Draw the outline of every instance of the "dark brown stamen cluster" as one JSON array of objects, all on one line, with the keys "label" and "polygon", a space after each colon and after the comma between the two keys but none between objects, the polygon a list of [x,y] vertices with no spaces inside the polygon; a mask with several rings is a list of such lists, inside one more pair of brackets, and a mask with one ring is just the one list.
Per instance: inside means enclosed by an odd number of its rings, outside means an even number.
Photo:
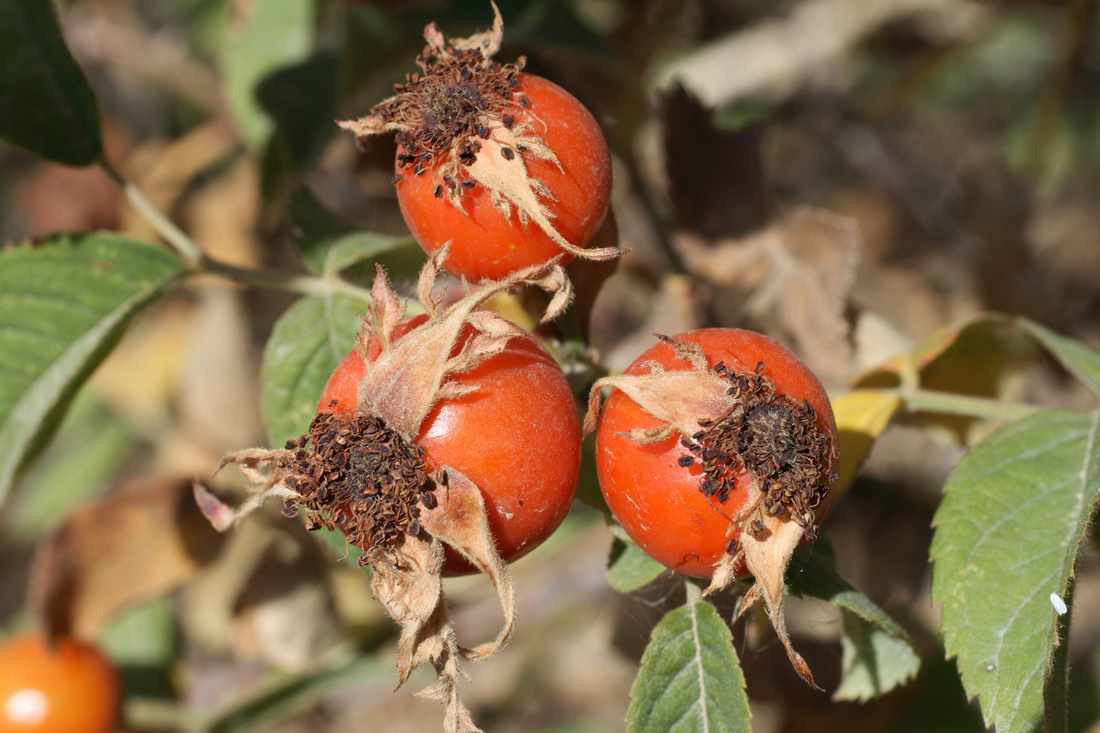
[{"label": "dark brown stamen cluster", "polygon": [[[737,475],[746,470],[759,482],[764,494],[760,503],[763,514],[774,517],[787,512],[792,520],[805,529],[807,539],[815,538],[814,511],[828,493],[828,483],[836,477],[828,468],[833,450],[829,437],[817,427],[815,410],[806,400],[799,402],[785,395],[779,395],[760,362],[751,374],[736,374],[720,362],[713,370],[732,383],[728,393],[733,400],[732,408],[715,420],[699,420],[701,430],[680,441],[693,455],[679,458],[680,466],[691,466],[698,460],[704,473],[699,491],[724,503],[735,486]],[[759,515],[746,525],[754,535],[761,535],[766,529]],[[728,550],[735,553],[737,546],[735,542]],[[758,507],[749,507],[750,516]]]},{"label": "dark brown stamen cluster", "polygon": [[[419,521],[421,503],[428,509],[436,507],[435,482],[425,461],[423,448],[405,440],[379,418],[363,414],[317,413],[308,432],[298,441],[288,441],[286,449],[294,452],[286,467],[294,472],[284,483],[299,495],[286,500],[282,513],[293,518],[301,507],[311,513],[306,518],[306,530],[314,531],[320,528],[343,531],[352,544],[367,552],[375,548],[388,549],[396,547],[407,536],[418,536],[422,530]],[[371,561],[365,553],[359,560],[360,567]]]},{"label": "dark brown stamen cluster", "polygon": [[[401,149],[397,157],[397,172],[395,183],[407,170],[422,176],[434,163],[454,158],[462,166],[469,166],[474,162],[484,140],[490,136],[488,121],[497,118],[509,130],[515,125],[515,115],[501,112],[516,105],[528,107],[526,96],[513,101],[514,91],[519,83],[517,77],[526,62],[522,57],[513,64],[503,64],[486,58],[481,49],[448,47],[442,52],[428,45],[416,60],[423,73],[408,73],[405,83],[396,85],[393,96],[372,108],[371,114],[385,123],[401,126],[395,138]],[[444,176],[434,190],[436,197],[442,197],[445,191],[453,196],[473,187],[475,182],[459,173]],[[509,147],[501,151],[508,160],[515,154]]]}]

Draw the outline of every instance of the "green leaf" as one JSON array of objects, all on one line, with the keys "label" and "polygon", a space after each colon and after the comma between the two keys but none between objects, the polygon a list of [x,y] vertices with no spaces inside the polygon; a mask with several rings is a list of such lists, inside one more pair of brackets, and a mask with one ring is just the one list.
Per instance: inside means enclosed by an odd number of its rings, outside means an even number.
[{"label": "green leaf", "polygon": [[1069,371],[1087,387],[1100,397],[1100,353],[1075,340],[1063,336],[1031,320],[1022,318],[1018,322],[1031,335]]},{"label": "green leaf", "polygon": [[0,136],[41,157],[66,165],[83,166],[92,164],[103,155],[100,120],[96,98],[82,71],[73,58],[61,34],[54,4],[49,0],[0,0],[0,97]]},{"label": "green leaf", "polygon": [[184,271],[183,265],[170,254],[152,245],[109,234],[60,235],[40,245],[20,244],[0,254],[0,446],[0,502],[6,496],[20,470],[41,449],[58,424],[80,386],[121,337],[132,318],[179,279]]},{"label": "green leaf", "polygon": [[178,657],[178,629],[171,599],[166,596],[152,599],[126,609],[113,618],[97,639],[98,646],[119,669],[126,697],[138,696],[166,698],[174,694],[171,672]]},{"label": "green leaf", "polygon": [[39,461],[23,477],[20,492],[14,495],[1,522],[12,535],[29,544],[62,522],[71,508],[90,499],[101,492],[122,470],[136,447],[135,437],[131,427],[117,415],[99,405],[90,391],[83,391],[76,396],[52,443],[44,450]]},{"label": "green leaf", "polygon": [[366,313],[367,303],[346,297],[304,298],[295,303],[278,321],[265,347],[262,372],[262,406],[272,445],[279,445],[306,432],[316,411],[321,393],[331,373],[352,347],[360,325],[359,316]]},{"label": "green leaf", "polygon": [[743,674],[733,646],[731,633],[712,605],[690,600],[687,605],[671,612],[654,628],[651,641],[643,655],[640,672],[633,686],[627,720],[628,730],[634,733],[668,733],[698,731],[750,733],[750,712]]},{"label": "green leaf", "polygon": [[252,150],[260,150],[267,142],[274,128],[274,122],[260,106],[257,95],[258,86],[269,75],[281,69],[295,65],[305,60],[310,53],[314,34],[314,0],[259,0],[250,5],[251,11],[247,21],[238,33],[232,35],[227,44],[227,55],[224,63],[227,101],[244,141]]},{"label": "green leaf", "polygon": [[347,221],[325,207],[308,187],[300,186],[292,192],[287,203],[286,214],[294,235],[294,242],[306,267],[314,274],[321,275],[325,273],[325,264],[329,250],[334,242],[355,233],[355,228]]},{"label": "green leaf", "polygon": [[[384,265],[393,277],[416,276],[426,257],[413,238],[409,236],[400,237],[373,232],[356,231],[352,225],[326,209],[307,188],[300,188],[292,197],[288,206],[288,217],[297,230],[295,243],[307,268],[316,275],[334,275],[361,264],[377,262]],[[368,268],[368,272],[363,273],[368,281],[373,280],[374,268]]]},{"label": "green leaf", "polygon": [[624,530],[617,524],[611,524],[611,530],[615,537],[611,549],[608,566],[608,580],[611,587],[622,593],[628,593],[641,588],[668,572],[667,568],[647,555],[640,547],[627,537]]},{"label": "green leaf", "polygon": [[792,560],[787,572],[787,594],[822,599],[841,608],[843,626],[841,679],[833,699],[863,701],[883,694],[912,679],[919,671],[920,658],[905,631],[865,595],[856,590],[836,572],[834,551],[827,542],[820,540],[802,547]]},{"label": "green leaf", "polygon": [[931,555],[934,561],[932,592],[934,601],[943,605],[942,623],[947,654],[956,656],[966,692],[979,698],[987,725],[996,725],[998,732],[1029,731],[1045,722],[1044,683],[1063,673],[1052,667],[1056,647],[1065,641],[1065,630],[1050,600],[1051,592],[1066,598],[1090,515],[1096,512],[1100,482],[1100,412],[1088,415],[1049,410],[1011,423],[965,456],[945,485],[946,496],[935,516]]},{"label": "green leaf", "polygon": [[842,648],[841,680],[833,695],[833,700],[863,702],[883,694],[911,680],[920,669],[920,657],[908,641],[893,634],[880,625],[845,609],[842,613],[843,635],[841,640]]}]

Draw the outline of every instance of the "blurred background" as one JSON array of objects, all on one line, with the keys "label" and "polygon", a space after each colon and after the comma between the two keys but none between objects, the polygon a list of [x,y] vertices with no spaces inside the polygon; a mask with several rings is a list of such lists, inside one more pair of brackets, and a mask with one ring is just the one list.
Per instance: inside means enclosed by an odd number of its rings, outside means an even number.
[{"label": "blurred background", "polygon": [[[624,368],[660,334],[719,324],[760,329],[791,347],[834,393],[948,325],[987,311],[1027,316],[1096,347],[1100,341],[1100,27],[1095,0],[499,0],[506,35],[498,61],[526,56],[529,70],[559,83],[590,108],[607,135],[614,158],[614,207],[622,245],[630,249],[590,307],[590,355],[611,371]],[[438,728],[440,708],[411,696],[431,680],[423,671],[394,694],[395,628],[371,598],[365,576],[273,509],[225,536],[215,534],[192,507],[191,483],[196,477],[226,491],[242,488],[236,476],[209,477],[225,452],[268,442],[260,406],[261,356],[271,329],[294,295],[200,277],[144,314],[82,392],[57,437],[8,499],[0,516],[0,628],[24,626],[32,556],[44,536],[65,547],[76,633],[98,640],[124,670],[130,730],[190,730],[211,719],[218,731],[424,731]],[[363,152],[331,121],[366,114],[414,65],[426,22],[459,37],[492,24],[490,3],[383,0],[69,0],[58,4],[65,36],[100,98],[110,160],[208,253],[235,265],[302,270],[291,241],[312,207],[333,211],[361,229],[405,235],[392,184],[393,141],[379,139]],[[757,731],[978,731],[982,721],[943,654],[929,588],[930,522],[950,467],[989,425],[900,421],[887,430],[825,525],[843,575],[910,631],[925,661],[918,680],[870,703],[835,703],[798,681],[769,631],[737,631]],[[669,577],[629,597],[612,591],[605,576],[611,536],[599,510],[579,502],[558,534],[514,567],[519,590],[519,629],[502,655],[473,669],[463,695],[487,731],[621,731],[638,662],[654,621],[682,600],[682,583]],[[156,235],[102,171],[51,166],[0,144],[0,245],[69,230],[108,229],[155,241]],[[937,380],[961,391],[1079,409],[1094,408],[1091,398],[1025,343],[1006,349],[1003,335],[996,351],[975,343],[942,365]],[[1100,574],[1094,547],[1078,574],[1073,637],[1073,730],[1100,732]],[[789,612],[796,642],[828,691],[837,684],[839,617],[826,607],[794,601]],[[460,638],[489,638],[501,621],[489,583],[470,577],[447,582]],[[598,495],[589,471],[581,494]]]}]

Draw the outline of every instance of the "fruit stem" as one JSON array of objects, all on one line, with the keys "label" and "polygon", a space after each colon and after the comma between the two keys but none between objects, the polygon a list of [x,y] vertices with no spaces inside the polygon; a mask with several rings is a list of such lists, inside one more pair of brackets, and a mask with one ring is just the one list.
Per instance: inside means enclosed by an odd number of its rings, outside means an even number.
[{"label": "fruit stem", "polygon": [[321,278],[315,276],[290,273],[271,269],[242,267],[223,262],[207,255],[195,241],[159,210],[136,185],[131,182],[107,160],[101,158],[100,165],[107,174],[123,191],[130,204],[151,224],[154,229],[193,273],[212,273],[241,283],[274,288],[308,296],[327,297],[334,295],[343,295],[367,302],[371,301],[370,291],[335,276]]},{"label": "fruit stem", "polygon": [[918,388],[911,390],[899,390],[897,394],[905,400],[908,411],[947,414],[989,419],[1014,420],[1034,414],[1041,410],[1039,406],[1023,403],[1018,403],[946,392]]},{"label": "fruit stem", "polygon": [[702,602],[702,588],[690,578],[685,576],[684,584],[685,588],[685,607],[697,603]]}]

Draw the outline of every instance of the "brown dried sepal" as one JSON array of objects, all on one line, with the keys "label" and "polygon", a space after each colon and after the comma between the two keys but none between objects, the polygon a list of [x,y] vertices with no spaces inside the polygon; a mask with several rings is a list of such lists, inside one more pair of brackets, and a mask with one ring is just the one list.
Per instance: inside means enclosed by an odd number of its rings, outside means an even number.
[{"label": "brown dried sepal", "polygon": [[815,510],[827,494],[837,449],[830,436],[818,428],[813,406],[778,394],[762,363],[749,373],[737,373],[721,363],[710,368],[699,345],[659,335],[691,369],[667,371],[655,361],[647,374],[614,376],[601,379],[591,389],[584,430],[586,435],[595,429],[600,406],[600,390],[606,385],[621,390],[651,415],[665,422],[659,429],[635,431],[626,436],[642,444],[656,443],[676,433],[692,455],[680,461],[686,467],[698,461],[704,473],[698,489],[707,497],[724,504],[739,477],[749,476],[747,499],[730,521],[729,534],[738,533],[740,541],[731,538],[726,553],[717,563],[705,595],[724,589],[733,579],[742,559],[755,580],[741,607],[741,614],[763,596],[771,622],[795,669],[808,684],[818,689],[806,662],[791,646],[782,609],[785,570],[799,542],[816,538]]},{"label": "brown dried sepal", "polygon": [[525,60],[522,56],[513,64],[502,64],[491,59],[500,50],[504,22],[494,2],[494,23],[491,30],[462,39],[445,39],[432,22],[425,29],[426,46],[416,60],[423,73],[409,73],[404,83],[396,85],[394,95],[374,106],[369,116],[337,123],[354,134],[360,146],[372,135],[394,132],[399,149],[395,182],[405,175],[423,175],[432,172],[436,197],[445,197],[462,211],[464,196],[478,184],[486,189],[495,208],[506,218],[514,211],[522,227],[532,221],[564,250],[578,257],[602,261],[616,257],[623,252],[615,246],[586,249],[569,241],[553,226],[553,215],[544,202],[556,200],[543,181],[528,174],[526,160],[543,160],[562,168],[556,155],[530,124],[516,121],[531,102],[515,92]]},{"label": "brown dried sepal", "polygon": [[[437,670],[438,682],[418,694],[446,704],[445,731],[477,731],[458,695],[459,659],[485,660],[500,650],[510,637],[515,621],[514,581],[495,548],[479,488],[454,467],[435,465],[414,441],[427,414],[438,401],[468,394],[477,388],[460,382],[461,375],[500,352],[522,330],[497,315],[478,308],[497,294],[521,286],[537,286],[552,294],[544,320],[553,318],[568,305],[572,290],[562,268],[556,262],[524,269],[503,280],[470,287],[463,298],[444,308],[431,292],[448,250],[444,246],[430,257],[421,274],[417,291],[429,319],[396,341],[392,335],[405,310],[380,267],[372,290],[373,302],[355,345],[364,357],[375,340],[382,350],[375,360],[365,359],[366,372],[359,386],[358,408],[352,412],[319,412],[312,422],[308,434],[278,450],[249,449],[226,456],[219,468],[233,462],[257,485],[254,494],[236,510],[228,507],[200,485],[195,485],[195,496],[206,517],[219,529],[228,529],[272,495],[283,499],[283,513],[291,517],[303,512],[307,529],[340,529],[364,553],[359,564],[372,566],[372,592],[402,629],[396,659],[401,684],[415,667],[428,662]],[[440,579],[445,545],[453,548],[489,577],[499,596],[505,622],[495,639],[466,649],[457,645]],[[475,331],[453,355],[460,336],[468,325]]]}]

